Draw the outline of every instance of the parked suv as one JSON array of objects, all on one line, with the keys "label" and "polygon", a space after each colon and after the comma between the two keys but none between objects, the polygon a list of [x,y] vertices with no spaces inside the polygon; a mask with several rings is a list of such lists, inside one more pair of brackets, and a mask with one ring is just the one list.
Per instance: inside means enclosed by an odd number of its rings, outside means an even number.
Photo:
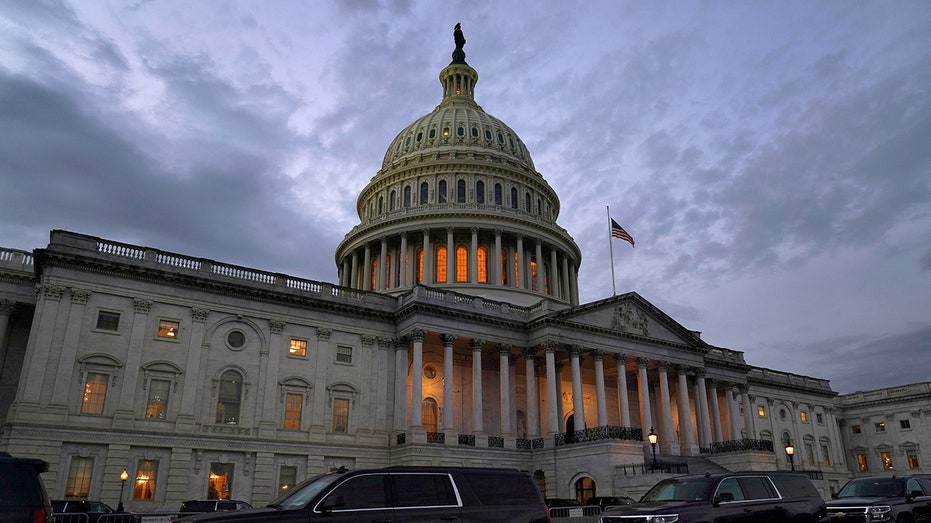
[{"label": "parked suv", "polygon": [[684,476],[662,480],[649,490],[636,504],[608,509],[603,513],[602,523],[676,522],[681,523],[707,522],[712,523],[771,523],[784,522],[813,523],[825,520],[825,503],[807,476],[795,473],[773,472],[740,472],[734,473],[698,476]]},{"label": "parked suv", "polygon": [[334,472],[313,477],[291,489],[265,508],[198,515],[180,518],[180,522],[289,522],[324,521],[328,523],[343,523],[365,521],[455,521],[465,523],[548,523],[547,510],[539,491],[529,475],[516,469],[459,468],[455,467],[392,467],[383,469]]},{"label": "parked suv", "polygon": [[220,500],[216,499],[209,499],[207,500],[190,500],[182,502],[180,508],[180,512],[185,513],[198,513],[248,509],[253,507],[248,502],[225,499]]},{"label": "parked suv", "polygon": [[922,523],[931,522],[931,475],[868,477],[852,479],[837,493],[833,496],[834,500],[827,503],[827,511],[832,523],[899,522]]},{"label": "parked suv", "polygon": [[52,508],[44,486],[40,478],[40,474],[48,471],[48,463],[40,459],[26,458],[16,458],[5,452],[0,452],[0,521],[9,522],[52,523]]}]

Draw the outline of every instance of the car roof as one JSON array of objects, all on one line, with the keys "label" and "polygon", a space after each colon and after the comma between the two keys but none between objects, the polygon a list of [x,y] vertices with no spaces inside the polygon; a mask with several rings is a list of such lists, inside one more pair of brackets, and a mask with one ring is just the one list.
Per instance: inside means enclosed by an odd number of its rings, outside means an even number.
[{"label": "car roof", "polygon": [[45,461],[37,458],[19,457],[14,457],[7,452],[0,452],[0,463],[16,463],[30,465],[34,467],[38,473],[48,472],[49,468],[49,464]]}]

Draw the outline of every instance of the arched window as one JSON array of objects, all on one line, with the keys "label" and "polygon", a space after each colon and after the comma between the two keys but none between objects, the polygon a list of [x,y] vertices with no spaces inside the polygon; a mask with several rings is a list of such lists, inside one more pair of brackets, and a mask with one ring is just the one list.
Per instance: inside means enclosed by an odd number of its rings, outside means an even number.
[{"label": "arched window", "polygon": [[424,430],[428,433],[437,432],[437,427],[438,409],[436,400],[430,397],[426,397],[422,403],[422,422]]},{"label": "arched window", "polygon": [[485,204],[485,185],[483,181],[476,181],[476,192],[475,197],[476,203]]},{"label": "arched window", "polygon": [[528,192],[526,193],[525,194],[525,208],[524,210],[529,213],[532,209],[531,202],[531,197],[529,192]]},{"label": "arched window", "polygon": [[531,258],[530,265],[530,280],[531,278],[530,286],[532,291],[538,291],[537,273],[538,269],[537,263],[535,258]]},{"label": "arched window", "polygon": [[477,278],[479,283],[488,283],[488,250],[486,246],[479,246],[477,254],[477,269],[478,267]]},{"label": "arched window", "polygon": [[537,215],[541,215],[542,213],[542,204],[540,199],[538,197],[537,201],[537,205],[536,212]]},{"label": "arched window", "polygon": [[500,183],[494,183],[494,204],[499,206],[502,205],[502,198],[503,196],[502,191],[502,187]]},{"label": "arched window", "polygon": [[456,248],[456,282],[468,282],[468,251],[466,247],[461,245]]},{"label": "arched window", "polygon": [[550,295],[550,283],[549,274],[550,276],[549,264],[548,262],[544,262],[543,266],[545,283],[545,293]]},{"label": "arched window", "polygon": [[447,247],[443,245],[439,245],[436,249],[436,257],[435,255],[436,264],[435,271],[437,283],[443,283],[447,282]]},{"label": "arched window", "polygon": [[416,274],[415,278],[417,283],[421,283],[423,280],[423,263],[424,253],[422,247],[418,247],[417,252],[416,270]]},{"label": "arched window", "polygon": [[403,205],[406,209],[406,207],[410,207],[411,203],[411,185],[410,187],[409,185],[404,188]]},{"label": "arched window", "polygon": [[227,370],[221,376],[218,391],[218,402],[216,408],[215,423],[222,424],[236,425],[240,423],[240,414],[243,380],[242,374],[235,370]]},{"label": "arched window", "polygon": [[516,188],[511,188],[510,195],[511,193],[511,199],[510,197],[511,203],[511,208],[516,209],[518,208],[518,193]]},{"label": "arched window", "polygon": [[384,269],[385,275],[385,288],[391,288],[391,266],[392,268],[391,259],[391,255],[387,254],[386,256]]},{"label": "arched window", "polygon": [[457,203],[466,203],[466,181],[461,179],[457,181]]},{"label": "arched window", "polygon": [[396,206],[396,200],[397,198],[395,189],[390,192],[389,205],[389,209],[390,211],[394,211]]},{"label": "arched window", "polygon": [[420,205],[424,205],[428,203],[428,182],[422,182],[420,186]]},{"label": "arched window", "polygon": [[371,265],[370,288],[372,290],[378,290],[376,286],[377,281],[378,267],[378,259],[376,258],[371,260]]},{"label": "arched window", "polygon": [[514,256],[514,265],[515,283],[515,287],[520,287],[520,280],[519,253],[515,251]]},{"label": "arched window", "polygon": [[446,180],[440,180],[438,184],[437,199],[438,203],[447,203],[447,184]]},{"label": "arched window", "polygon": [[588,500],[590,498],[596,496],[596,485],[593,479],[587,477],[583,477],[578,480],[575,485],[575,498],[584,505]]},{"label": "arched window", "polygon": [[380,196],[378,200],[378,214],[382,214],[384,212],[383,208],[384,200],[383,196]]},{"label": "arched window", "polygon": [[501,249],[500,255],[501,261],[501,285],[508,285],[508,272],[507,253],[506,249]]}]

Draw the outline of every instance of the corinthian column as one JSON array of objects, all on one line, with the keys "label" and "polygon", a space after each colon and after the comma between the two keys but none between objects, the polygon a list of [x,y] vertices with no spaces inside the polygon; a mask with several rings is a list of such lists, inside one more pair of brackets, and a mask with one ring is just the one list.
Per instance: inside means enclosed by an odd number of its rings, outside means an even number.
[{"label": "corinthian column", "polygon": [[483,339],[472,339],[470,343],[473,353],[473,420],[474,432],[479,433],[483,433],[483,411],[482,407],[483,403],[482,390],[482,352],[485,342]]}]

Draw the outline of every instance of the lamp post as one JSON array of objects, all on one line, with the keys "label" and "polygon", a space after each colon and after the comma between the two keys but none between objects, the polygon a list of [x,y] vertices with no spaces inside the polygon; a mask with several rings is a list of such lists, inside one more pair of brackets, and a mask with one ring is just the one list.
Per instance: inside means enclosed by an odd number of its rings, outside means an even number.
[{"label": "lamp post", "polygon": [[129,476],[127,470],[124,468],[120,475],[121,485],[119,500],[117,511],[122,512],[124,511],[123,500],[122,501],[124,486],[125,488],[125,483]]},{"label": "lamp post", "polygon": [[652,471],[658,468],[656,457],[656,448],[658,436],[654,431],[653,427],[651,425],[651,429],[648,435],[648,440],[652,448],[652,454],[653,458],[651,468]]},{"label": "lamp post", "polygon": [[785,451],[789,459],[791,470],[794,471],[794,454],[795,448],[788,439],[785,447]]}]

